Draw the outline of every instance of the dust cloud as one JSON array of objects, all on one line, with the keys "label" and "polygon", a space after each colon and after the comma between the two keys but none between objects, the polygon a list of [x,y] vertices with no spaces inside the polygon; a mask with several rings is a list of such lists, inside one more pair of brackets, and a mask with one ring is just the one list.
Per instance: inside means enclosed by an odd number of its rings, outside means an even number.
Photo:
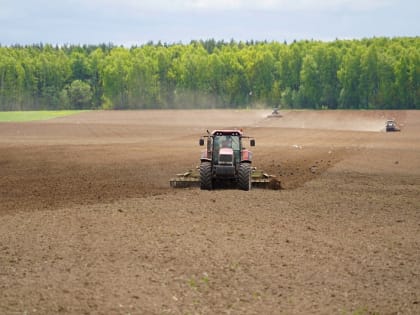
[{"label": "dust cloud", "polygon": [[282,111],[281,113],[282,117],[276,118],[269,118],[268,116],[270,113],[266,111],[265,115],[261,115],[261,120],[258,125],[264,126],[284,128],[309,129],[352,131],[380,132],[385,130],[385,123],[387,119],[394,118],[395,115],[390,114],[386,115],[377,111],[374,112],[366,111],[311,111],[301,110],[303,111]]}]

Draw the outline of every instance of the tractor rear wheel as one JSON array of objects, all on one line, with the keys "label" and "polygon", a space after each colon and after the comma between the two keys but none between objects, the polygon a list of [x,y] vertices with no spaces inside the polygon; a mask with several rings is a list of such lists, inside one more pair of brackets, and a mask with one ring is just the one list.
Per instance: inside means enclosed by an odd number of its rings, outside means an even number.
[{"label": "tractor rear wheel", "polygon": [[203,190],[212,190],[213,187],[212,182],[212,170],[211,163],[209,162],[202,162],[200,166],[200,189]]},{"label": "tractor rear wheel", "polygon": [[249,191],[251,188],[251,165],[248,163],[243,163],[239,165],[238,176],[238,185],[239,189],[246,191]]}]

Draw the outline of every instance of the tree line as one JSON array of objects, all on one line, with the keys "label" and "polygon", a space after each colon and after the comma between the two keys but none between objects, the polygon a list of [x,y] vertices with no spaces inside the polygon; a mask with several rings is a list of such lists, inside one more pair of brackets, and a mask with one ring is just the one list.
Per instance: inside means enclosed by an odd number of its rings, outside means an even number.
[{"label": "tree line", "polygon": [[93,109],[154,109],[177,108],[240,108],[264,106],[298,109],[302,108],[315,109],[420,109],[420,37],[404,37],[399,38],[374,38],[359,40],[336,40],[331,42],[309,41],[296,41],[292,43],[266,42],[228,42],[211,40],[193,41],[188,44],[170,44],[154,43],[126,48],[112,45],[78,46],[68,45],[62,46],[42,45],[0,47],[0,110]]}]

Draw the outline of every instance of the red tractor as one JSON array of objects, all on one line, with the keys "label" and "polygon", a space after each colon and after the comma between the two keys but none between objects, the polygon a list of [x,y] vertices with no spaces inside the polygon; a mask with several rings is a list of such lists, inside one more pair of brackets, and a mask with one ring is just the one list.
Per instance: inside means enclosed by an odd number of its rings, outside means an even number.
[{"label": "red tractor", "polygon": [[221,182],[227,182],[236,184],[239,189],[247,191],[251,189],[252,179],[252,152],[246,149],[243,145],[243,139],[250,139],[250,146],[255,146],[255,140],[243,135],[242,131],[238,130],[214,130],[212,133],[208,132],[208,134],[202,137],[198,143],[202,146],[207,145],[207,149],[203,151],[200,159],[201,163],[199,168],[200,178],[200,188],[203,190],[212,190],[216,183]]},{"label": "red tractor", "polygon": [[211,133],[208,130],[206,135],[200,138],[199,144],[202,146],[207,145],[206,150],[202,152],[200,160],[200,165],[183,173],[178,174],[169,181],[171,187],[176,188],[186,188],[199,186],[203,190],[211,190],[219,184],[223,184],[237,187],[242,190],[249,191],[251,187],[278,190],[282,188],[279,180],[273,175],[268,174],[263,171],[251,166],[252,160],[252,152],[246,149],[243,145],[243,139],[250,139],[250,146],[255,146],[255,140],[249,137],[243,135],[242,130],[216,130]]}]

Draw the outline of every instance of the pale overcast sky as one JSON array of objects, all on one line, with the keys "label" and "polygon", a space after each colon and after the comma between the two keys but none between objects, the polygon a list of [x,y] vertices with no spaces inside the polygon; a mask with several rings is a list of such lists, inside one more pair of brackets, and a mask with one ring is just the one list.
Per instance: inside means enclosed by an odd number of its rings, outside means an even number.
[{"label": "pale overcast sky", "polygon": [[194,39],[243,40],[291,41],[305,39],[325,40],[362,38],[369,37],[420,36],[420,0],[186,0],[0,0],[0,45],[44,43],[57,44],[91,44],[110,43],[127,46],[144,44],[148,41],[174,43],[180,42],[187,43]]}]

